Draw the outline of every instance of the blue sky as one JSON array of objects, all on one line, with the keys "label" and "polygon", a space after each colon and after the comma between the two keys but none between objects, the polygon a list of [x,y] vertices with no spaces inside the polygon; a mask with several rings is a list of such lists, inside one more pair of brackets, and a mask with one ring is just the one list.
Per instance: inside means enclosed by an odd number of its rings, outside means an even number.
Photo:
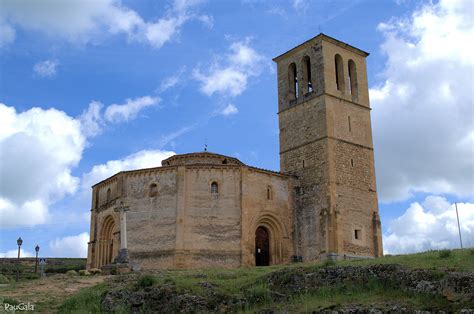
[{"label": "blue sky", "polygon": [[121,170],[159,165],[162,158],[174,153],[201,151],[206,143],[211,151],[236,157],[248,164],[279,171],[276,69],[271,59],[321,32],[370,52],[367,62],[371,100],[378,189],[386,253],[402,253],[458,246],[453,202],[458,202],[465,245],[474,246],[474,174],[473,58],[473,3],[467,0],[433,2],[396,0],[372,1],[213,1],[187,0],[165,1],[118,1],[0,0],[0,199],[0,256],[11,256],[16,249],[16,238],[24,238],[24,255],[31,254],[38,243],[44,256],[84,256],[89,229],[90,185]]}]

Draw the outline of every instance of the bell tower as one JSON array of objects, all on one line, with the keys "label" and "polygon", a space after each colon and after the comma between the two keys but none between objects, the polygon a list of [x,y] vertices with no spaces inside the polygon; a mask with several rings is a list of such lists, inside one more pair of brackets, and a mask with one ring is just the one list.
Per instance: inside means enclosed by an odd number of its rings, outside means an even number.
[{"label": "bell tower", "polygon": [[280,138],[280,162],[281,172],[297,176],[300,184],[296,192],[295,253],[305,261],[329,258],[336,259],[366,256],[377,257],[382,255],[381,225],[378,210],[368,88],[365,57],[369,56],[366,52],[323,34],[322,33],[273,59],[277,63],[278,81],[278,107]]}]

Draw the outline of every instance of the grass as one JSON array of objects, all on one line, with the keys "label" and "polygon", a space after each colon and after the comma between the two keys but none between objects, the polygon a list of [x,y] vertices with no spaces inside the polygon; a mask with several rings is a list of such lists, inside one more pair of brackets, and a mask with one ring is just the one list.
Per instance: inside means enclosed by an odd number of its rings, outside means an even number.
[{"label": "grass", "polygon": [[[267,309],[285,312],[308,312],[326,309],[332,309],[336,310],[343,306],[351,305],[388,304],[399,304],[412,308],[427,310],[449,309],[454,310],[463,305],[449,303],[446,299],[403,291],[376,280],[325,287],[316,287],[312,290],[307,290],[302,293],[285,296],[286,300],[278,302],[275,293],[266,284],[265,277],[276,271],[285,270],[279,273],[279,280],[283,286],[287,280],[283,276],[292,276],[297,268],[303,268],[307,273],[322,267],[343,266],[365,266],[377,264],[398,264],[413,269],[430,269],[436,278],[442,279],[448,271],[474,272],[474,250],[454,250],[447,254],[442,251],[433,251],[409,255],[389,256],[376,259],[364,260],[350,260],[327,263],[303,263],[265,267],[258,267],[231,269],[218,268],[194,270],[170,270],[152,273],[132,274],[126,275],[130,280],[125,288],[137,291],[148,287],[168,285],[180,292],[196,295],[209,299],[218,296],[229,299],[233,297],[244,298],[248,301],[241,310],[245,312],[260,311]],[[67,301],[60,309],[72,314],[77,309],[85,310],[93,313],[100,308],[100,297],[108,288],[102,284],[95,287],[84,290]]]},{"label": "grass", "polygon": [[474,272],[474,262],[473,253],[471,253],[474,249],[467,249],[461,250],[446,250],[450,253],[443,253],[445,250],[439,251],[431,251],[420,253],[403,255],[387,256],[375,259],[359,260],[347,260],[338,262],[337,265],[345,266],[346,265],[361,266],[379,264],[399,264],[411,269],[427,269],[444,271],[449,270],[463,272]]},{"label": "grass", "polygon": [[59,308],[58,312],[63,313],[98,313],[102,312],[101,306],[101,302],[103,294],[108,290],[108,286],[104,283],[102,283],[91,287],[85,288],[81,290],[76,294],[65,301]]},{"label": "grass", "polygon": [[397,289],[394,287],[389,287],[378,281],[373,280],[361,285],[340,285],[332,287],[323,287],[317,290],[292,297],[287,303],[281,304],[272,303],[261,305],[250,310],[259,310],[269,306],[280,311],[299,312],[311,312],[325,309],[328,310],[338,310],[344,305],[360,306],[361,305],[371,305],[375,307],[379,304],[385,304],[389,303],[396,304],[403,304],[404,306],[431,311],[451,308],[449,302],[444,299],[438,298],[422,294],[414,294]]}]

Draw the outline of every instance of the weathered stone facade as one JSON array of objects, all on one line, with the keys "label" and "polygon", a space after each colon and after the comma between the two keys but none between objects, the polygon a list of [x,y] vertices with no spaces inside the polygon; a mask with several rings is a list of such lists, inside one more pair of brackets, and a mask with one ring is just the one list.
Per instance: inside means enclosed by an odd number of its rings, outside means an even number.
[{"label": "weathered stone facade", "polygon": [[114,210],[121,202],[130,208],[126,213],[126,233],[130,258],[143,269],[211,267],[215,266],[232,267],[287,263],[293,260],[316,260],[322,258],[340,258],[357,256],[376,257],[382,254],[380,223],[378,212],[370,115],[365,59],[368,53],[321,34],[274,59],[278,67],[278,81],[281,173],[248,166],[231,157],[205,152],[173,156],[163,161],[161,167],[121,172],[93,186],[88,268],[97,268],[113,262],[120,247],[120,215]]}]

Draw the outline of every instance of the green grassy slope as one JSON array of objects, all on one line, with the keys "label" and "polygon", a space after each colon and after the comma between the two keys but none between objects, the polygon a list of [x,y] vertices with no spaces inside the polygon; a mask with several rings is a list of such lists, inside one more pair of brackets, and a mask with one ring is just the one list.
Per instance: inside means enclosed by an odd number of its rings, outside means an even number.
[{"label": "green grassy slope", "polygon": [[[376,265],[399,264],[409,270],[424,269],[435,276],[441,278],[450,272],[474,273],[474,249],[467,250],[435,251],[409,255],[387,256],[379,259],[344,261],[334,263],[309,263],[263,267],[228,269],[175,270],[115,276],[104,286],[89,288],[66,301],[61,308],[61,312],[75,312],[79,310],[78,304],[82,304],[80,310],[94,312],[101,308],[99,291],[103,299],[105,291],[115,290],[128,297],[138,293],[152,299],[159,296],[169,299],[173,307],[167,307],[169,311],[190,310],[198,304],[212,305],[224,311],[237,311],[250,312],[258,310],[294,311],[305,312],[327,309],[365,309],[369,306],[382,309],[391,309],[450,310],[454,311],[464,308],[474,308],[474,304],[468,300],[454,302],[445,297],[407,291],[381,280],[363,278],[359,281],[338,283],[331,285],[307,288],[297,292],[286,287],[286,283],[294,283],[295,278],[309,276],[319,270],[328,268],[361,267],[370,267]],[[156,309],[157,304],[145,300],[141,307],[144,311]],[[125,303],[115,308],[127,312],[131,309]]]}]

